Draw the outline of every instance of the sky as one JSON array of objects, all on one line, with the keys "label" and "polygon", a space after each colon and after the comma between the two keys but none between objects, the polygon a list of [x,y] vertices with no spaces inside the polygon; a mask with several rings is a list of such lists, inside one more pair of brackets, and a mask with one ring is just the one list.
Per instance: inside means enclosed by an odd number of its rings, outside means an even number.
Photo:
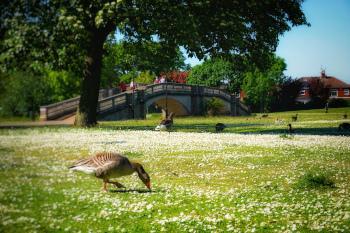
[{"label": "sky", "polygon": [[[302,6],[307,19],[311,26],[304,26],[294,27],[289,31],[284,33],[280,38],[279,44],[276,51],[277,55],[285,59],[287,66],[285,74],[294,78],[305,76],[316,76],[320,75],[321,69],[325,69],[327,75],[334,76],[350,84],[350,0],[306,0]],[[198,59],[193,58],[189,58],[185,61],[193,66],[199,63]]]}]

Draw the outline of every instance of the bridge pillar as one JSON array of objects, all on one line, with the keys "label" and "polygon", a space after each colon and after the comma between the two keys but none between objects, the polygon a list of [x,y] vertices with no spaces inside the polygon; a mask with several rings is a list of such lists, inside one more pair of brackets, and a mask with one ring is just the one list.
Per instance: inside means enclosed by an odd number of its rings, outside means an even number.
[{"label": "bridge pillar", "polygon": [[133,103],[133,94],[131,93],[126,93],[126,104],[127,108],[126,119],[132,119],[134,115],[133,110],[134,112],[133,106],[134,108]]},{"label": "bridge pillar", "polygon": [[203,115],[204,111],[204,87],[200,86],[191,86],[191,115]]},{"label": "bridge pillar", "polygon": [[233,116],[237,116],[238,114],[238,103],[237,99],[235,95],[231,95],[230,108],[231,108],[230,111],[230,115]]},{"label": "bridge pillar", "polygon": [[135,107],[135,118],[141,119],[145,119],[146,117],[145,97],[145,94],[144,90],[139,90],[137,95],[137,99],[136,101],[137,103]]}]

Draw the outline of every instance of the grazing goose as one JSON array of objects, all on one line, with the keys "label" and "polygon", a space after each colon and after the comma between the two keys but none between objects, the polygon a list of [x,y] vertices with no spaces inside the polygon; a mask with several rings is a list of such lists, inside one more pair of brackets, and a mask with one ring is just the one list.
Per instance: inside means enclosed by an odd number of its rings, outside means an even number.
[{"label": "grazing goose", "polygon": [[343,114],[343,119],[347,119],[347,114],[345,114],[347,113]]},{"label": "grazing goose", "polygon": [[116,181],[110,181],[110,179],[133,174],[136,171],[141,180],[146,186],[149,190],[151,189],[150,178],[144,169],[141,164],[134,162],[129,161],[129,159],[119,154],[115,153],[106,152],[102,152],[96,154],[90,158],[84,159],[78,161],[73,165],[68,168],[74,171],[80,171],[89,174],[91,174],[103,180],[103,190],[107,192],[107,184],[109,183],[114,185],[120,188],[125,188],[125,186]]},{"label": "grazing goose", "polygon": [[344,122],[346,123],[343,123],[339,124],[338,131],[350,131],[350,123]]},{"label": "grazing goose", "polygon": [[296,131],[293,129],[291,124],[288,124],[288,133],[292,134],[293,133]]},{"label": "grazing goose", "polygon": [[175,114],[172,111],[167,118],[161,121],[159,125],[155,128],[155,130],[160,131],[166,131],[170,129],[172,127],[173,123],[173,118]]},{"label": "grazing goose", "polygon": [[292,116],[292,121],[297,121],[298,117],[298,113],[294,116]]},{"label": "grazing goose", "polygon": [[225,124],[221,123],[217,123],[215,127],[217,133],[220,132],[222,132],[227,126]]}]

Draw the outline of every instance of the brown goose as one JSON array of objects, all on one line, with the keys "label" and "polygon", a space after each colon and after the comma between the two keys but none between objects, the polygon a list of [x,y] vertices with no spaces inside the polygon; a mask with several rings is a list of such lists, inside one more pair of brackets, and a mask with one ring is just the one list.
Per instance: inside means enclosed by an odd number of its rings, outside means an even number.
[{"label": "brown goose", "polygon": [[98,178],[103,179],[103,190],[107,192],[107,184],[109,183],[114,185],[120,188],[125,188],[125,186],[116,181],[110,181],[110,179],[133,174],[136,171],[139,177],[149,190],[151,189],[150,178],[140,163],[132,162],[127,158],[117,153],[104,152],[100,152],[89,158],[83,159],[78,161],[73,165],[68,168],[74,171],[79,171],[96,176]]},{"label": "brown goose", "polygon": [[165,131],[170,130],[171,126],[172,128],[173,122],[173,118],[175,114],[172,111],[167,118],[161,121],[159,125],[154,129],[157,131]]}]

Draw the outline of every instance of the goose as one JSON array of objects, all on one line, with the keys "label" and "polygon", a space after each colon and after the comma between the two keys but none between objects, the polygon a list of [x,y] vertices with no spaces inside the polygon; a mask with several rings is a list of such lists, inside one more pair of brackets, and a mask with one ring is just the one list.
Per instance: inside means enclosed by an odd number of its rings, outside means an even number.
[{"label": "goose", "polygon": [[288,124],[288,133],[292,134],[293,133],[296,131],[293,129],[291,124]]},{"label": "goose", "polygon": [[166,131],[170,129],[172,127],[173,123],[173,118],[175,114],[172,111],[167,118],[161,121],[159,125],[154,129],[157,131]]},{"label": "goose", "polygon": [[347,119],[347,114],[345,112],[343,115],[343,119]]},{"label": "goose", "polygon": [[89,158],[80,160],[74,163],[74,164],[68,168],[73,171],[78,171],[95,176],[96,177],[103,180],[103,190],[107,192],[107,183],[112,184],[119,188],[125,188],[125,186],[120,183],[116,181],[111,181],[110,178],[116,178],[132,174],[137,171],[138,176],[150,191],[151,189],[151,185],[149,176],[141,164],[134,162],[130,161],[127,157],[120,155],[122,154],[107,152],[100,152]]},{"label": "goose", "polygon": [[298,117],[298,113],[294,116],[292,116],[292,119],[293,121],[297,121]]},{"label": "goose", "polygon": [[227,126],[225,124],[221,123],[217,123],[215,126],[216,132],[222,132]]}]

